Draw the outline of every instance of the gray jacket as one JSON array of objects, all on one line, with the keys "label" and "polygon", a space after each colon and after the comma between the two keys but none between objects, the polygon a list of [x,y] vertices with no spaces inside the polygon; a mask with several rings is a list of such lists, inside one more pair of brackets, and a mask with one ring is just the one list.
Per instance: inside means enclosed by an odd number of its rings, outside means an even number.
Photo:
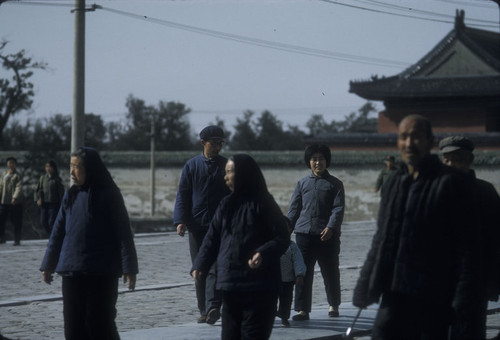
[{"label": "gray jacket", "polygon": [[287,216],[294,227],[296,233],[313,234],[318,236],[325,227],[332,228],[336,235],[340,236],[345,206],[345,197],[343,183],[337,178],[331,175],[326,169],[321,177],[317,177],[313,173],[301,179],[297,184],[291,199],[289,210]]}]

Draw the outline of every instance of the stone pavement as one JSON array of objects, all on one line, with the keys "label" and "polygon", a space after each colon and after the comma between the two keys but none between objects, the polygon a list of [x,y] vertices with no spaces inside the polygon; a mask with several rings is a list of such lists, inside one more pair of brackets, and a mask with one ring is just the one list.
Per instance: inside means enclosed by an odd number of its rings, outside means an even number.
[{"label": "stone pavement", "polygon": [[[173,232],[137,235],[135,240],[138,253],[140,271],[135,292],[126,292],[125,285],[121,287],[117,305],[118,314],[116,321],[122,340],[192,339],[201,340],[220,339],[220,321],[213,326],[195,324],[198,315],[193,281],[189,274],[190,262],[187,237],[181,238]],[[24,340],[53,339],[64,339],[63,330],[61,290],[61,280],[57,275],[51,286],[43,283],[39,268],[46,246],[47,240],[22,241],[21,247],[12,247],[12,241],[0,245],[0,333],[10,338]],[[326,299],[320,272],[316,272],[313,292],[313,309],[310,322],[292,322],[291,328],[285,328],[277,321],[273,330],[272,339],[330,339],[340,338],[352,321],[356,309],[349,303],[359,270],[366,256],[375,228],[374,222],[360,222],[356,223],[344,223],[343,228],[340,261],[341,268],[342,302],[339,318],[328,318]],[[357,339],[366,339],[377,309],[373,307],[362,313],[356,329]],[[500,313],[488,316],[488,337],[492,337],[500,331]],[[491,307],[500,310],[500,303]]]}]

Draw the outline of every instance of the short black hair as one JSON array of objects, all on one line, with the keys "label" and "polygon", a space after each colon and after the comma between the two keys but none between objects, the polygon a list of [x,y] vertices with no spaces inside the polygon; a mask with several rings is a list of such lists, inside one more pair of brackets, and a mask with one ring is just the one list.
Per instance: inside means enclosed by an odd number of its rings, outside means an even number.
[{"label": "short black hair", "polygon": [[326,161],[326,166],[329,167],[331,160],[331,152],[329,147],[325,145],[316,144],[312,144],[307,147],[305,151],[304,158],[305,163],[308,168],[310,168],[310,160],[313,154],[318,153],[322,154],[325,157]]},{"label": "short black hair", "polygon": [[17,159],[14,157],[11,156],[6,159],[6,163],[8,163],[10,161],[14,161],[17,165]]}]

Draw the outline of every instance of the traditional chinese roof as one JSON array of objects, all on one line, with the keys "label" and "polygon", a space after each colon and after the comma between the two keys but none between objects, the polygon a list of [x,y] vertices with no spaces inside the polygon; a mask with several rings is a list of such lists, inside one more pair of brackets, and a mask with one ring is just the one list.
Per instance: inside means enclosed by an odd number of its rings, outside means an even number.
[{"label": "traditional chinese roof", "polygon": [[445,36],[435,47],[416,63],[397,75],[382,78],[374,77],[370,80],[364,81],[351,81],[349,91],[369,100],[382,100],[404,98],[435,98],[465,96],[471,97],[484,96],[500,96],[500,34],[494,32],[466,27],[464,23],[464,11],[457,12],[454,29]]}]

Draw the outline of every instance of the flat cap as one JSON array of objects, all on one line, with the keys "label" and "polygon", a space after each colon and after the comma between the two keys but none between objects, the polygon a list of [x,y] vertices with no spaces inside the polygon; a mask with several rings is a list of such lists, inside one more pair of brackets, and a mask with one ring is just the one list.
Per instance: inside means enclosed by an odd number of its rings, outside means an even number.
[{"label": "flat cap", "polygon": [[217,138],[223,139],[224,138],[224,134],[223,130],[219,126],[211,125],[209,126],[208,126],[203,129],[202,130],[199,135],[202,140]]},{"label": "flat cap", "polygon": [[447,153],[459,150],[464,150],[472,152],[474,149],[474,145],[471,140],[465,137],[457,136],[452,136],[442,139],[439,143],[440,153]]}]

